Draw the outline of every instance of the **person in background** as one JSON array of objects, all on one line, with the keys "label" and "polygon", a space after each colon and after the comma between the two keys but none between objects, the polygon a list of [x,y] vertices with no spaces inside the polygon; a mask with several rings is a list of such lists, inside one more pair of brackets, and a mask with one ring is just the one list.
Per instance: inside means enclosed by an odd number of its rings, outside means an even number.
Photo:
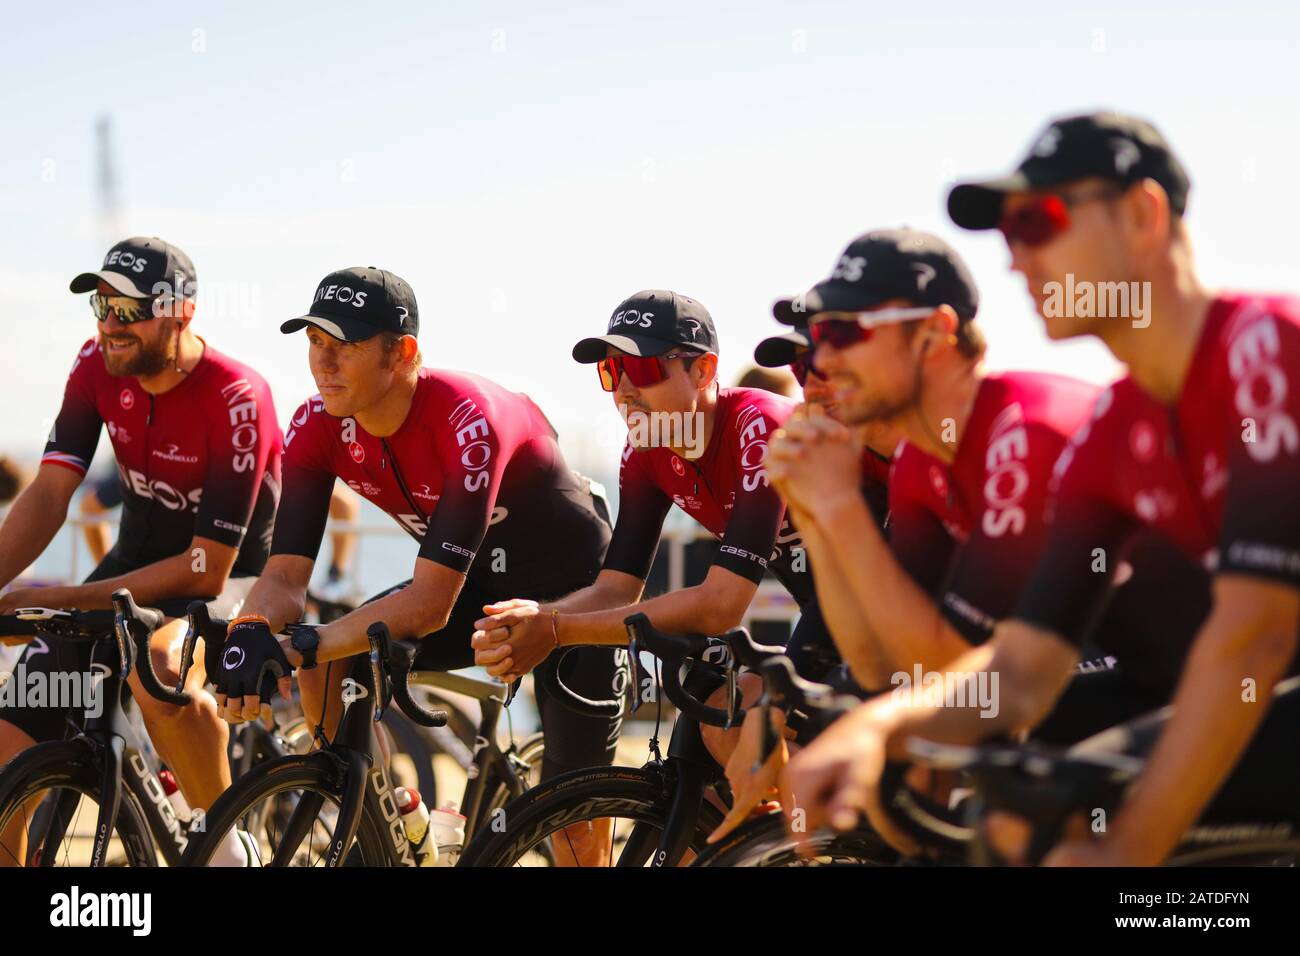
[{"label": "person in background", "polygon": [[776,368],[754,366],[746,370],[736,381],[736,388],[756,388],[787,397],[797,397],[798,384],[792,375]]},{"label": "person in background", "polygon": [[[115,471],[88,485],[80,500],[80,514],[86,522],[82,529],[85,542],[94,562],[98,564],[112,547],[113,539],[108,520],[95,521],[122,505],[122,492],[119,477]],[[346,580],[356,550],[356,531],[335,530],[330,533],[331,556],[326,583],[314,595],[322,600],[341,603],[346,602],[348,586]],[[360,514],[359,498],[341,483],[335,483],[330,503],[330,518],[342,524],[355,524]],[[7,485],[4,478],[0,478],[0,505],[5,504],[4,492]],[[8,459],[1,459],[3,465],[9,465]]]}]

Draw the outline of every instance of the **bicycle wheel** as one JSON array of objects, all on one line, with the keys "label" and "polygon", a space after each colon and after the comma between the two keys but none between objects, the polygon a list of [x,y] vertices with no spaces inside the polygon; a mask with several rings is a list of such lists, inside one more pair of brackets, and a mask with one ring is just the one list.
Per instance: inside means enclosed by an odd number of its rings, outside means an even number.
[{"label": "bicycle wheel", "polygon": [[[459,866],[505,867],[547,865],[550,850],[545,841],[569,840],[563,830],[576,824],[609,819],[612,835],[610,865],[630,867],[646,865],[657,848],[658,840],[665,827],[677,785],[670,772],[660,768],[601,767],[561,774],[510,802],[488,822],[465,850]],[[706,835],[721,822],[722,814],[705,800],[687,847],[692,854],[704,852]]]},{"label": "bicycle wheel", "polygon": [[[258,765],[225,792],[205,815],[203,833],[193,834],[181,865],[206,867],[233,827],[247,830],[257,841],[262,864],[302,867],[323,867],[333,839],[334,827],[341,801],[341,781],[334,758],[319,752],[290,756]],[[341,856],[345,865],[390,866],[391,852],[387,827],[363,807],[353,845]]]},{"label": "bicycle wheel", "polygon": [[722,840],[703,851],[692,865],[700,867],[799,867],[822,866],[891,866],[898,862],[898,854],[870,829],[863,826],[843,834],[820,830],[810,837],[810,850],[807,856],[799,854],[793,840],[786,830],[784,814],[773,812],[747,821]]},{"label": "bicycle wheel", "polygon": [[[99,814],[101,769],[91,746],[77,740],[41,743],[16,756],[0,774],[0,833],[16,818],[22,819],[28,834],[27,851],[23,866],[88,866],[93,849],[94,829]],[[119,809],[102,866],[157,867],[157,851],[143,811],[134,793],[123,783]],[[0,852],[8,856],[10,851],[0,846]],[[35,800],[44,791],[44,800]]]}]

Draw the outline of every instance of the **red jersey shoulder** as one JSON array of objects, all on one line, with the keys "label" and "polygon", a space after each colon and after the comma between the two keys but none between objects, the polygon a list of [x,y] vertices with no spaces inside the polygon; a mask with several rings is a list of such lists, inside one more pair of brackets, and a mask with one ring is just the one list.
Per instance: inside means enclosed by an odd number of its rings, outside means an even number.
[{"label": "red jersey shoulder", "polygon": [[100,376],[107,376],[107,371],[100,346],[97,339],[92,337],[85,342],[79,350],[69,373],[69,377],[78,376],[83,379]]},{"label": "red jersey shoulder", "polygon": [[331,423],[336,431],[341,420],[329,415],[324,408],[323,400],[319,394],[315,394],[300,405],[291,417],[283,442],[285,453],[293,462],[300,462],[310,454],[320,449],[322,440],[331,432]]}]

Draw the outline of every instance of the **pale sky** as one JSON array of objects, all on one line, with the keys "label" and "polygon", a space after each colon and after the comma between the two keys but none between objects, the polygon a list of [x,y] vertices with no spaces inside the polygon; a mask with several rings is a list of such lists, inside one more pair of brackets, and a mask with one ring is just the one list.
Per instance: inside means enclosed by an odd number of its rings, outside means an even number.
[{"label": "pale sky", "polygon": [[[1294,3],[960,3],[668,3],[549,4],[510,2],[338,4],[165,3],[30,5],[9,8],[0,41],[8,133],[0,161],[0,309],[10,329],[0,360],[0,449],[30,459],[39,453],[77,348],[95,329],[86,303],[66,290],[72,275],[97,266],[111,240],[133,234],[160,235],[189,252],[199,272],[198,333],[269,378],[282,422],[313,389],[301,338],[280,336],[278,322],[305,311],[319,277],[345,265],[380,265],[410,280],[419,300],[426,362],[476,371],[533,396],[558,426],[575,465],[612,474],[621,424],[591,369],[573,364],[568,353],[576,339],[600,332],[618,301],[641,288],[668,287],[702,300],[716,319],[727,382],[750,363],[754,344],[777,329],[769,304],[824,277],[847,240],[868,229],[907,224],[943,235],[966,257],[981,288],[991,366],[1061,370],[1102,382],[1116,369],[1097,344],[1049,345],[998,235],[961,233],[946,220],[943,203],[951,180],[1009,170],[1050,116],[1102,106],[1152,118],[1184,160],[1193,181],[1188,220],[1203,277],[1213,285],[1296,291],[1294,227],[1300,216],[1293,175],[1300,150],[1300,13]],[[112,236],[96,216],[94,121],[110,115],[122,211]]]}]

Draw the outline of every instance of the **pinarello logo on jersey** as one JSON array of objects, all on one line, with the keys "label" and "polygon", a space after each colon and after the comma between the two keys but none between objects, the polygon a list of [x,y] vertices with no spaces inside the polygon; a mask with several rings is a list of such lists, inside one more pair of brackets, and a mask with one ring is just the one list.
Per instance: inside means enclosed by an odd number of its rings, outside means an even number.
[{"label": "pinarello logo on jersey", "polygon": [[179,463],[194,464],[199,460],[197,455],[186,455],[181,452],[178,445],[174,443],[168,443],[163,449],[152,449],[152,455],[166,460]]},{"label": "pinarello logo on jersey", "polygon": [[124,388],[120,394],[119,400],[122,408],[129,411],[135,404],[135,396],[129,388]]},{"label": "pinarello logo on jersey", "polygon": [[1130,430],[1129,443],[1131,451],[1137,461],[1141,463],[1149,463],[1155,458],[1158,447],[1158,436],[1155,428],[1149,421],[1141,420],[1134,423]]},{"label": "pinarello logo on jersey", "polygon": [[671,459],[671,465],[674,472],[680,477],[684,477],[686,473],[685,467],[677,455],[673,455]]},{"label": "pinarello logo on jersey", "polygon": [[412,494],[414,497],[436,502],[440,499],[440,495],[433,493],[429,484],[425,483],[419,485],[418,490],[413,491]]},{"label": "pinarello logo on jersey", "polygon": [[359,464],[363,462],[365,458],[365,451],[360,443],[353,441],[349,446],[349,454],[353,461]]}]

